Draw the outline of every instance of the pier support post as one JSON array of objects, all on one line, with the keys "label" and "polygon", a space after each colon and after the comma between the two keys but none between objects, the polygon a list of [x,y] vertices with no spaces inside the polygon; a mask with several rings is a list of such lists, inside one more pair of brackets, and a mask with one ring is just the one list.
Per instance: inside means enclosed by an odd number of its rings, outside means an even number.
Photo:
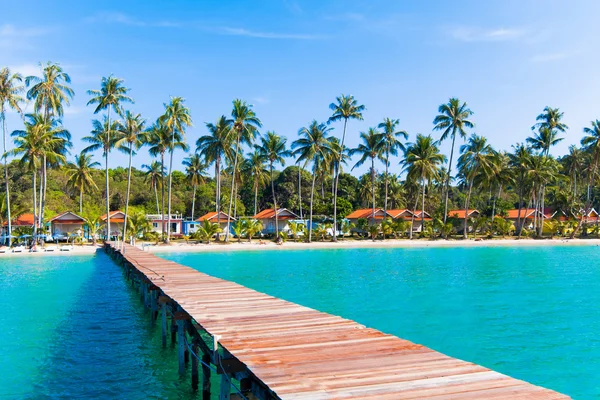
[{"label": "pier support post", "polygon": [[166,347],[167,343],[167,307],[168,297],[164,296],[160,296],[159,298],[159,302],[161,307],[161,316],[162,338],[162,344],[163,348]]},{"label": "pier support post", "polygon": [[[185,337],[185,322],[191,318],[186,312],[182,311],[178,311],[173,315],[177,325],[177,332],[178,352],[179,372],[180,376],[185,374],[185,368],[186,364],[185,359],[186,352]],[[182,308],[178,307],[180,310]]]},{"label": "pier support post", "polygon": [[199,380],[198,359],[198,345],[197,340],[194,340],[194,342],[192,348],[194,354],[192,356],[192,387],[193,391],[197,391],[198,389]]},{"label": "pier support post", "polygon": [[230,394],[231,390],[229,376],[228,378],[227,374],[222,374],[221,376],[220,389],[220,393],[219,400],[230,400]]},{"label": "pier support post", "polygon": [[208,366],[211,361],[210,355],[206,354],[203,354],[202,359],[203,362],[202,367],[202,392],[203,390],[202,399],[205,400],[210,400],[211,394],[211,381],[210,383],[211,375],[211,370]]}]

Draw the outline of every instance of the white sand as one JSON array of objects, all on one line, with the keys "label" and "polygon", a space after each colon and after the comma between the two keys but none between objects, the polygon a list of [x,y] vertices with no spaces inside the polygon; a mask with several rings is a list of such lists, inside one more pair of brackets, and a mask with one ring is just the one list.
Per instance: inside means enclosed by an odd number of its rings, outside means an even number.
[{"label": "white sand", "polygon": [[[97,249],[101,248],[100,246],[86,245],[81,246],[76,245],[69,251],[61,251],[58,245],[55,250],[50,252],[38,251],[40,252],[31,252],[27,249],[23,250],[23,252],[16,253],[10,252],[4,253],[0,253],[0,259],[4,257],[36,256],[46,256],[59,255],[63,256],[76,255],[91,255],[95,253]],[[46,249],[48,247],[54,245],[46,245]]]}]

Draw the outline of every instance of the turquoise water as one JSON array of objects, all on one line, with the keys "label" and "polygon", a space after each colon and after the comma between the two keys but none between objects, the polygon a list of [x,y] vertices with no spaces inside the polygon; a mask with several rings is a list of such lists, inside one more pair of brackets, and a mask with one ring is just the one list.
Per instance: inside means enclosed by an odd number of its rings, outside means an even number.
[{"label": "turquoise water", "polygon": [[[507,374],[584,399],[600,397],[600,311],[598,307],[600,296],[600,247],[580,247],[376,249],[360,249],[167,254],[163,256],[204,271],[301,304],[356,320],[364,324],[428,346],[449,355],[478,363]],[[21,399],[106,398],[143,399],[193,399],[188,376],[181,380],[178,375],[176,349],[161,349],[159,327],[150,323],[149,312],[143,309],[136,291],[128,286],[119,268],[102,252],[94,256],[25,256],[0,259],[0,398]]]},{"label": "turquoise water", "polygon": [[164,254],[165,257],[200,270],[297,303],[355,320],[363,324],[425,345],[449,355],[474,362],[515,377],[583,399],[600,398],[600,246],[573,247],[368,249],[267,251],[193,254]]}]

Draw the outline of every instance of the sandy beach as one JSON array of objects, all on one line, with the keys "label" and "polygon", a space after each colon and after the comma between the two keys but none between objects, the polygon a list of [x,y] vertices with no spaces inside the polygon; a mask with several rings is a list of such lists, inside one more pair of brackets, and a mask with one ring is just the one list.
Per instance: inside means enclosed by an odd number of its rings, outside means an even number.
[{"label": "sandy beach", "polygon": [[34,256],[50,256],[57,255],[61,256],[78,255],[91,255],[95,253],[102,246],[84,245],[82,246],[74,246],[71,250],[67,251],[60,251],[58,247],[55,251],[47,252],[43,251],[35,252],[29,252],[27,249],[22,252],[15,253],[11,252],[4,253],[0,253],[0,258],[7,257]]}]

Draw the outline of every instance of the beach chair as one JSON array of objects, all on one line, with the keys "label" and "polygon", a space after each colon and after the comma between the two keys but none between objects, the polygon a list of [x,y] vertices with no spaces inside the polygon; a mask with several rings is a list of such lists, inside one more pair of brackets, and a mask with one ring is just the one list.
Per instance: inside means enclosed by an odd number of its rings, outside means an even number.
[{"label": "beach chair", "polygon": [[0,253],[7,253],[9,250],[10,249],[6,246],[1,246],[0,249]]},{"label": "beach chair", "polygon": [[51,246],[47,246],[45,249],[46,252],[54,252],[56,250],[56,246],[52,245]]},{"label": "beach chair", "polygon": [[20,253],[24,251],[25,249],[26,248],[22,245],[18,245],[13,248],[13,253]]},{"label": "beach chair", "polygon": [[70,251],[74,248],[73,247],[72,245],[68,245],[64,246],[61,246],[59,250],[62,251]]}]

